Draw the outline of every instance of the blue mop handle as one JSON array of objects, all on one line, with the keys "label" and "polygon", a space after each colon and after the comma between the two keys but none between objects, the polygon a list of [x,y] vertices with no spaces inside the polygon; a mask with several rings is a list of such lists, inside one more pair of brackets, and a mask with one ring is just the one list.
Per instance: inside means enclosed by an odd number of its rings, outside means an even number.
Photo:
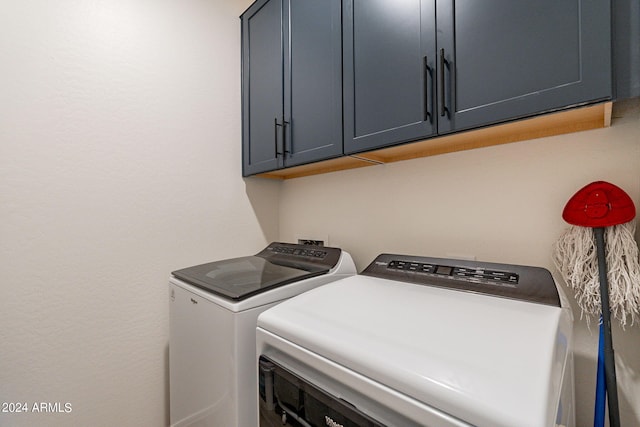
[{"label": "blue mop handle", "polygon": [[597,365],[596,390],[595,402],[594,427],[605,427],[606,403],[606,383],[605,376],[604,353],[604,334],[602,318],[600,319],[599,334],[598,356]]}]

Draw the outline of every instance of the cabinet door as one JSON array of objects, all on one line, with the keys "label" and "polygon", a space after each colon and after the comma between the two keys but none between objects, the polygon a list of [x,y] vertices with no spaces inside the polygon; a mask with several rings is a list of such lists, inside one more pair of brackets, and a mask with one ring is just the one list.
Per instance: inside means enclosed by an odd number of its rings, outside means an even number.
[{"label": "cabinet door", "polygon": [[243,125],[242,129],[243,151],[243,172],[244,176],[276,169],[282,166],[282,156],[277,155],[282,151],[283,80],[283,47],[282,34],[283,0],[262,0],[256,2],[241,16],[242,28],[242,73]]},{"label": "cabinet door", "polygon": [[348,154],[433,135],[436,130],[433,112],[434,103],[435,29],[435,0],[343,0],[344,114],[345,149]]},{"label": "cabinet door", "polygon": [[605,0],[482,0],[437,0],[438,55],[439,90],[444,97],[438,104],[438,133],[470,128],[603,99],[611,98],[610,19],[610,2]]},{"label": "cabinet door", "polygon": [[289,48],[285,50],[285,82],[284,95],[285,117],[285,167],[329,158],[341,155],[343,151],[342,124],[342,75],[341,0],[290,0],[289,4],[285,3],[285,16],[289,17],[285,22],[285,34],[289,34]]}]

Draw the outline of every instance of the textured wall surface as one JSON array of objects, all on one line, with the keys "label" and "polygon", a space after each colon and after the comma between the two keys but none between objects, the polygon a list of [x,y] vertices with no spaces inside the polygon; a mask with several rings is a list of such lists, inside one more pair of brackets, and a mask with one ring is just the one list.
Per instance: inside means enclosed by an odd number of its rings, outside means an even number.
[{"label": "textured wall surface", "polygon": [[241,180],[240,155],[240,23],[238,17],[248,3],[231,0],[202,1],[25,0],[4,2],[0,19],[0,267],[3,282],[0,300],[0,402],[28,403],[28,413],[0,414],[0,426],[162,426],[168,424],[168,305],[167,280],[171,270],[212,260],[258,252],[268,241],[277,239],[278,187],[274,182]]},{"label": "textured wall surface", "polygon": [[[479,260],[541,266],[553,270],[551,258],[552,245],[567,225],[562,221],[561,212],[566,202],[581,187],[592,181],[607,180],[623,188],[640,208],[640,98],[615,105],[613,125],[609,128],[437,156],[285,181],[282,189],[280,211],[280,231],[282,240],[290,240],[302,235],[328,236],[329,243],[350,251],[360,271],[377,255],[382,252],[447,257],[475,256]],[[640,425],[640,324],[624,330],[613,328],[618,368],[622,425]],[[597,327],[588,330],[578,308],[574,307],[576,323],[576,391],[579,426],[592,425],[597,341]]]},{"label": "textured wall surface", "polygon": [[[0,265],[4,281],[0,301],[0,402],[27,403],[28,413],[0,414],[0,426],[162,426],[168,423],[168,323],[167,276],[175,268],[258,251],[267,241],[319,237],[351,251],[360,269],[382,251],[441,256],[474,256],[483,260],[550,266],[550,246],[565,226],[559,216],[565,201],[583,184],[603,178],[623,187],[640,206],[640,107],[637,100],[617,109],[612,128],[281,182],[240,178],[240,13],[251,3],[247,0],[22,0],[5,1],[0,19]],[[615,329],[623,425],[640,425],[640,328]],[[596,333],[588,330],[576,311],[576,340],[578,425],[589,425],[592,414]]]}]

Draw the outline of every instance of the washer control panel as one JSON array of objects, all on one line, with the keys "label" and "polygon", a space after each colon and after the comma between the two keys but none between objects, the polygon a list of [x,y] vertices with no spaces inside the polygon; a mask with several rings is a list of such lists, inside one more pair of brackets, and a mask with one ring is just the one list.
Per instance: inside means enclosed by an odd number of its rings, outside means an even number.
[{"label": "washer control panel", "polygon": [[327,251],[321,250],[304,248],[288,246],[279,246],[275,245],[270,247],[273,252],[297,256],[301,256],[317,258],[323,258],[327,255]]},{"label": "washer control panel", "polygon": [[313,246],[279,242],[274,242],[256,255],[276,264],[292,266],[292,267],[306,269],[312,271],[320,268],[328,270],[334,267],[340,258],[341,252],[340,248],[321,246]]}]

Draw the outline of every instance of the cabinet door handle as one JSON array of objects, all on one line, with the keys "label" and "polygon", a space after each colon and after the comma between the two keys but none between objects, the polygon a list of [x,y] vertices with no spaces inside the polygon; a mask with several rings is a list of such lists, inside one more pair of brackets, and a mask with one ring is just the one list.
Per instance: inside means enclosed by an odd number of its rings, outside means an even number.
[{"label": "cabinet door handle", "polygon": [[439,72],[441,80],[441,84],[439,90],[440,112],[440,116],[445,116],[445,114],[448,110],[445,103],[445,83],[446,81],[444,71],[445,73],[445,53],[443,47],[440,50],[440,55]]},{"label": "cabinet door handle", "polygon": [[428,60],[427,56],[424,56],[424,62],[423,66],[424,70],[424,112],[425,110],[424,117],[424,121],[428,121],[431,122],[432,117],[429,108],[429,95],[430,69],[428,64]]},{"label": "cabinet door handle", "polygon": [[290,150],[287,149],[286,140],[286,127],[291,123],[287,121],[286,121],[283,115],[282,123],[283,121],[282,129],[283,127],[283,147],[285,155],[290,153]]},{"label": "cabinet door handle", "polygon": [[279,157],[282,153],[281,154],[278,150],[278,127],[284,126],[278,123],[277,118],[274,118],[274,138],[275,158]]}]

